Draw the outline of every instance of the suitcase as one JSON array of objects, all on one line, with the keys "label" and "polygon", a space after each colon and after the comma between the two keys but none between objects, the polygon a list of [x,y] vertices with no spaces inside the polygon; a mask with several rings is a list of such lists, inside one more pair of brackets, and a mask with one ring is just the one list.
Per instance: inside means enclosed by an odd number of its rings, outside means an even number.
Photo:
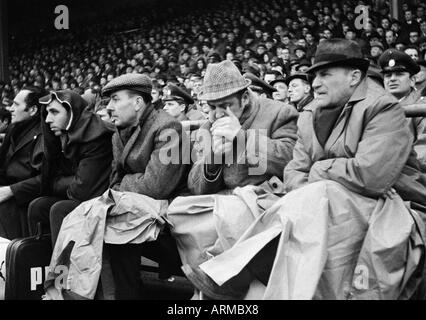
[{"label": "suitcase", "polygon": [[13,240],[8,246],[6,254],[6,275],[5,300],[41,300],[45,293],[44,288],[44,284],[50,263],[52,251],[51,235],[42,235],[41,224],[38,224],[38,231],[36,236],[20,239]]},{"label": "suitcase", "polygon": [[11,241],[7,239],[1,238],[0,239],[0,301],[4,300],[6,276],[6,269],[5,264],[6,254],[7,248]]}]

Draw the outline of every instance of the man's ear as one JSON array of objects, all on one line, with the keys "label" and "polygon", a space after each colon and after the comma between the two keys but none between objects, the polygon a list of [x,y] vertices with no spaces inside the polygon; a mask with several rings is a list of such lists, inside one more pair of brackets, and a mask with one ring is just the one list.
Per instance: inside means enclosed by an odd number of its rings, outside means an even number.
[{"label": "man's ear", "polygon": [[246,90],[243,94],[241,100],[242,105],[243,109],[248,105],[250,101],[249,94],[248,90]]},{"label": "man's ear", "polygon": [[37,114],[38,108],[37,106],[33,106],[29,108],[29,112],[31,117],[35,116]]},{"label": "man's ear", "polygon": [[307,84],[305,84],[304,94],[305,92],[305,94],[309,94],[311,90],[311,87]]},{"label": "man's ear", "polygon": [[416,83],[417,79],[416,75],[412,75],[410,78],[410,87],[413,88],[414,88]]},{"label": "man's ear", "polygon": [[186,105],[184,104],[180,104],[179,107],[181,112],[184,113],[185,113]]},{"label": "man's ear", "polygon": [[362,74],[361,70],[357,69],[355,69],[350,72],[351,76],[350,86],[356,86],[361,82],[362,78]]},{"label": "man's ear", "polygon": [[135,110],[137,111],[141,110],[144,104],[144,101],[142,97],[141,96],[137,96],[135,100]]}]

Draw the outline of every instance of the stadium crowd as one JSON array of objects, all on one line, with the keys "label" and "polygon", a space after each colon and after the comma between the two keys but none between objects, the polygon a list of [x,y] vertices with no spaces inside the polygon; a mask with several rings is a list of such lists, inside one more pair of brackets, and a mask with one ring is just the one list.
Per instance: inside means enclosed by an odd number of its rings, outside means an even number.
[{"label": "stadium crowd", "polygon": [[[385,3],[380,8],[369,7],[369,22],[363,30],[354,25],[357,15],[354,11],[356,6],[365,2],[357,1],[343,2],[321,1],[315,2],[285,1],[233,1],[229,3],[221,3],[213,10],[206,12],[190,12],[185,16],[174,17],[171,13],[161,25],[152,26],[148,15],[142,15],[137,12],[124,18],[120,15],[113,21],[69,33],[61,39],[54,35],[42,46],[35,44],[31,47],[25,46],[25,51],[12,52],[10,71],[11,82],[0,86],[1,101],[6,106],[24,85],[36,85],[55,90],[68,88],[81,93],[89,89],[99,90],[113,78],[122,74],[135,72],[149,75],[163,85],[168,81],[174,81],[191,86],[189,79],[191,75],[203,76],[208,63],[225,59],[233,60],[244,70],[250,71],[262,79],[266,71],[276,70],[285,77],[296,71],[298,64],[310,64],[319,40],[335,37],[354,39],[361,45],[364,54],[375,63],[382,52],[388,48],[396,48],[403,51],[408,50],[415,59],[424,60],[426,45],[426,20],[425,5],[420,3],[414,7],[403,6],[404,17],[400,21],[390,18],[389,6]],[[135,29],[134,33],[116,32]]]},{"label": "stadium crowd", "polygon": [[[426,106],[426,4],[403,5],[403,21],[391,19],[387,1],[348,1],[344,2],[277,0],[260,2],[238,0],[218,3],[213,10],[199,9],[177,18],[169,9],[163,22],[137,13],[102,23],[52,37],[53,41],[33,41],[20,45],[14,43],[10,67],[11,82],[0,84],[2,108],[12,113],[0,113],[1,129],[6,135],[0,153],[0,163],[4,180],[0,189],[0,236],[10,239],[36,234],[39,223],[51,232],[54,250],[45,286],[47,299],[67,298],[67,294],[94,299],[99,278],[103,243],[110,260],[118,299],[137,299],[142,289],[138,280],[141,254],[158,262],[167,276],[181,269],[195,287],[194,299],[202,292],[211,299],[245,299],[255,279],[266,289],[259,297],[274,299],[304,298],[343,299],[352,297],[378,299],[425,298],[424,255],[426,200],[426,116],[422,113]],[[62,264],[66,252],[73,261],[68,292],[55,287],[55,267]],[[374,286],[360,290],[351,279],[358,259],[376,272],[370,279]],[[369,5],[368,20],[362,27],[357,21],[356,6]],[[168,163],[164,163],[164,148],[182,151]],[[285,257],[310,257],[304,263]],[[169,129],[176,134],[167,142]],[[232,218],[224,213],[233,208]],[[310,278],[299,275],[308,270]],[[307,230],[314,224],[317,232]]]}]

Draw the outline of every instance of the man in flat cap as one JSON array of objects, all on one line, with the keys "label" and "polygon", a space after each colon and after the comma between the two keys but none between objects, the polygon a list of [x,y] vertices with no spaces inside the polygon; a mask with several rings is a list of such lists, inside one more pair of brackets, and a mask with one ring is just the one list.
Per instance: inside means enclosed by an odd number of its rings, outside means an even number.
[{"label": "man in flat cap", "polygon": [[288,87],[288,93],[289,99],[291,103],[296,108],[298,112],[302,112],[305,106],[309,104],[313,99],[312,89],[310,83],[310,79],[308,74],[299,72],[291,76],[290,76],[285,80]]},{"label": "man in flat cap", "polygon": [[[182,125],[178,120],[161,110],[156,110],[151,102],[152,82],[147,76],[136,74],[127,74],[112,80],[103,90],[103,95],[110,97],[110,102],[107,106],[116,129],[112,139],[114,157],[110,182],[110,188],[120,192],[131,192],[145,195],[157,200],[167,200],[172,199],[186,190],[186,182],[188,167],[180,162],[167,164],[160,157],[162,149],[168,147],[183,152],[182,145]],[[172,265],[179,266],[179,258],[173,241],[166,230],[154,243],[138,245],[131,244],[121,245],[108,245],[111,261],[112,270],[116,286],[116,299],[136,299],[140,298],[141,288],[139,280],[140,270],[140,256],[144,254],[158,261],[161,265],[164,259]],[[168,142],[168,135],[172,130],[177,138]]]},{"label": "man in flat cap", "polygon": [[[223,235],[226,230],[240,230],[253,216],[249,214],[230,223],[230,227],[225,230],[215,226],[215,217],[227,212],[221,212],[235,200],[233,192],[240,187],[264,185],[273,180],[272,189],[280,189],[282,173],[287,164],[292,158],[295,140],[297,111],[289,105],[256,96],[250,88],[251,81],[243,77],[235,65],[230,60],[215,64],[209,64],[203,84],[200,90],[199,99],[207,101],[211,109],[209,116],[210,121],[200,129],[197,141],[198,148],[203,154],[193,166],[188,176],[188,186],[194,197],[178,198],[170,205],[167,217],[174,227],[171,230],[178,243],[180,254],[184,263],[198,263],[207,260],[209,248],[214,247],[219,234]],[[223,199],[225,207],[221,211],[214,206],[216,194],[227,195]],[[240,207],[244,208],[244,203]]]},{"label": "man in flat cap", "polygon": [[[285,167],[284,184],[288,193],[254,222],[232,248],[199,266],[184,266],[183,270],[192,283],[208,296],[217,299],[234,297],[243,299],[253,279],[260,280],[266,287],[264,292],[255,298],[272,299],[393,299],[411,297],[420,282],[424,266],[420,257],[424,257],[423,223],[419,217],[422,213],[409,209],[406,204],[417,209],[426,205],[426,181],[419,171],[412,145],[412,138],[402,109],[397,100],[372,81],[366,77],[369,61],[364,59],[360,48],[356,42],[342,39],[323,40],[317,48],[314,64],[309,70],[315,77],[312,84],[316,98],[300,115],[298,125],[298,140],[295,147],[293,160]],[[356,276],[362,268],[368,272],[363,275],[367,285],[360,286]],[[401,286],[402,281],[408,281],[411,285]]]},{"label": "man in flat cap", "polygon": [[262,80],[258,77],[251,73],[245,73],[243,76],[251,81],[251,83],[249,87],[256,95],[262,98],[267,98],[272,99],[272,93],[276,91],[276,89],[265,81]]},{"label": "man in flat cap", "polygon": [[[387,49],[380,58],[379,62],[384,78],[384,84],[385,90],[399,100],[400,105],[404,108],[415,105],[426,105],[426,98],[421,96],[421,92],[415,88],[416,80],[416,75],[420,71],[420,67],[418,65],[408,54],[392,49]],[[423,146],[426,141],[425,133],[426,129],[426,121],[425,117],[415,117],[410,119],[410,127],[413,133],[415,149],[423,171],[426,171],[426,151]]]},{"label": "man in flat cap", "polygon": [[181,122],[183,121],[187,121],[190,119],[185,115],[188,111],[188,106],[194,104],[193,98],[182,88],[174,84],[170,84],[163,89],[163,93],[164,111]]},{"label": "man in flat cap", "polygon": [[82,202],[101,195],[107,190],[111,170],[112,152],[111,138],[113,133],[112,128],[99,117],[86,109],[88,103],[79,95],[70,89],[61,91],[55,91],[40,99],[42,120],[42,131],[44,143],[44,158],[41,170],[41,198],[36,199],[30,203],[28,211],[29,229],[31,235],[37,234],[37,225],[41,222],[43,233],[51,231],[53,244],[55,244],[63,219]]}]

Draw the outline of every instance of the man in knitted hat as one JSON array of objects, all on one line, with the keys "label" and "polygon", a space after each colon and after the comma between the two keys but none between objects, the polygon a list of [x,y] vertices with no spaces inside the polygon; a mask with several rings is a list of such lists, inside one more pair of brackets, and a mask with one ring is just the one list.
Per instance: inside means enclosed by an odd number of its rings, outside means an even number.
[{"label": "man in knitted hat", "polygon": [[209,122],[200,128],[195,148],[200,151],[201,155],[190,171],[188,179],[188,186],[194,197],[177,199],[171,204],[167,217],[174,227],[171,230],[179,245],[179,251],[184,263],[202,263],[207,257],[204,251],[214,246],[219,234],[223,235],[225,230],[233,230],[238,223],[237,231],[254,217],[249,214],[230,223],[229,229],[223,230],[214,223],[214,216],[226,214],[217,209],[213,215],[215,193],[230,196],[222,198],[226,207],[236,198],[231,195],[236,188],[251,186],[269,185],[268,181],[273,181],[269,190],[280,192],[280,181],[284,169],[292,157],[295,140],[297,113],[295,109],[280,102],[256,96],[249,87],[252,81],[243,77],[236,66],[230,60],[215,64],[209,64],[203,85],[200,89],[199,99],[207,101],[210,107]]},{"label": "man in knitted hat", "polygon": [[[426,206],[426,180],[419,171],[412,144],[413,139],[408,128],[403,111],[396,99],[366,77],[369,61],[364,59],[360,48],[356,42],[340,39],[323,40],[317,48],[314,65],[308,70],[315,76],[312,85],[316,98],[300,115],[298,126],[299,132],[293,158],[284,170],[284,184],[288,193],[251,225],[235,246],[199,266],[186,265],[182,268],[193,284],[208,296],[216,299],[245,296],[252,281],[257,279],[266,286],[265,292],[255,298],[272,299],[363,299],[395,299],[412,296],[420,281],[415,272],[422,274],[424,266],[411,250],[423,257],[425,244],[421,232],[423,225],[417,213],[410,212],[403,202],[409,202],[413,210]],[[361,265],[368,273],[360,275],[369,284],[361,286],[356,280]],[[414,282],[406,287],[400,285],[404,278]],[[416,238],[417,244],[409,243]]]}]

